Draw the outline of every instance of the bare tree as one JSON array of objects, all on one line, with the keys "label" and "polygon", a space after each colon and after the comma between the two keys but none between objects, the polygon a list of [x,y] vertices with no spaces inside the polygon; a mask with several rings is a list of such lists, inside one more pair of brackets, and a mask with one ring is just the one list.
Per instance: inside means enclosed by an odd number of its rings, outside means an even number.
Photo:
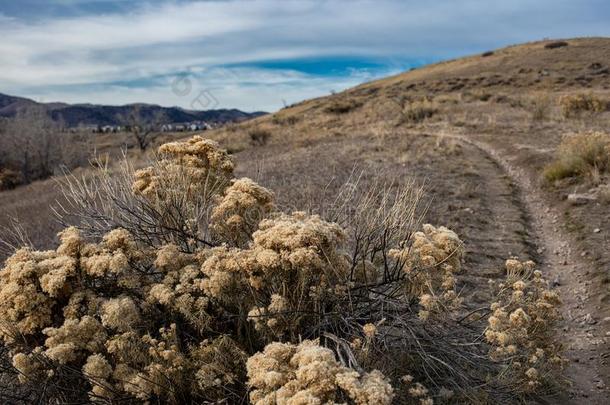
[{"label": "bare tree", "polygon": [[37,179],[52,176],[61,165],[70,168],[80,165],[87,160],[89,151],[88,140],[79,138],[64,131],[63,123],[51,119],[43,108],[30,107],[18,111],[15,117],[4,121],[0,131],[0,169],[8,169],[19,172],[22,182],[27,183]]},{"label": "bare tree", "polygon": [[136,104],[131,111],[123,120],[128,126],[135,139],[138,146],[142,151],[146,150],[151,143],[161,131],[161,127],[168,121],[166,114],[161,111],[155,111],[147,117],[140,104]]}]

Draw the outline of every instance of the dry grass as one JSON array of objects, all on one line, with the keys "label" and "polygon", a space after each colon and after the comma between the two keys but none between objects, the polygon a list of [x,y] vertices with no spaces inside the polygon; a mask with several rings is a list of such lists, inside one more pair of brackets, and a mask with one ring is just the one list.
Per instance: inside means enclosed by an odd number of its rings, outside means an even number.
[{"label": "dry grass", "polygon": [[349,99],[342,99],[336,100],[332,102],[326,107],[325,111],[329,113],[336,114],[345,114],[353,111],[362,106],[362,102],[357,100],[347,98]]},{"label": "dry grass", "polygon": [[434,102],[426,100],[422,100],[409,103],[406,106],[402,111],[399,123],[399,125],[404,124],[415,124],[420,123],[430,118],[436,114],[439,110],[438,106]]},{"label": "dry grass", "polygon": [[270,130],[264,128],[256,127],[249,131],[248,135],[252,144],[256,146],[263,146],[267,144],[270,139],[272,135]]},{"label": "dry grass", "polygon": [[596,132],[590,133],[586,132],[567,136],[566,136],[559,146],[555,161],[546,166],[543,173],[546,180],[551,182],[568,177],[580,176],[589,178],[599,176],[603,173],[607,173],[610,169],[610,135],[606,133]]},{"label": "dry grass", "polygon": [[607,102],[603,100],[591,93],[586,94],[582,93],[578,94],[570,94],[560,97],[559,102],[563,116],[566,118],[576,118],[581,116],[586,113],[593,114],[602,112],[607,109]]},{"label": "dry grass", "polygon": [[551,98],[549,94],[545,92],[541,92],[533,95],[531,102],[531,115],[533,121],[543,121],[549,118],[549,114],[551,109]]}]

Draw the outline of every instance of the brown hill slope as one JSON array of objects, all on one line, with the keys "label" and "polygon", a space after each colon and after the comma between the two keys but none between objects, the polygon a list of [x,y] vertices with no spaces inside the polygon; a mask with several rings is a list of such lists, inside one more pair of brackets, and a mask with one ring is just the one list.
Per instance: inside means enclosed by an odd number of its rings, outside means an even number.
[{"label": "brown hill slope", "polygon": [[[567,88],[571,86],[582,87],[593,87],[600,86],[606,89],[610,85],[607,80],[610,74],[607,64],[610,57],[610,40],[606,38],[587,38],[562,41],[542,41],[506,47],[492,52],[444,62],[361,86],[365,88],[376,85],[387,86],[398,83],[415,83],[423,81],[441,84],[448,81],[463,82],[465,88],[505,86],[515,88],[538,86],[545,87],[551,84],[554,89]],[[554,49],[553,44],[563,43],[568,44]],[[444,91],[452,91],[450,86]]]}]

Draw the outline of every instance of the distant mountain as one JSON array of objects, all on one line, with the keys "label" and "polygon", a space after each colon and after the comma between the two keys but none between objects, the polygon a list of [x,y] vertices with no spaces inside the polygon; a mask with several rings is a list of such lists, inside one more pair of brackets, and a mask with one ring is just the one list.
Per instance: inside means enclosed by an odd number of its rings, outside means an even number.
[{"label": "distant mountain", "polygon": [[237,109],[220,109],[199,111],[195,110],[188,110],[178,107],[165,107],[148,104],[132,104],[120,106],[112,106],[89,104],[41,103],[25,98],[7,95],[0,93],[0,117],[11,118],[21,109],[35,107],[44,108],[49,116],[54,120],[61,121],[68,127],[76,127],[80,125],[126,125],[125,119],[135,108],[139,108],[139,115],[145,119],[152,119],[160,113],[163,113],[167,123],[183,123],[197,121],[204,121],[210,123],[222,123],[242,121],[266,114],[262,112],[247,113]]}]

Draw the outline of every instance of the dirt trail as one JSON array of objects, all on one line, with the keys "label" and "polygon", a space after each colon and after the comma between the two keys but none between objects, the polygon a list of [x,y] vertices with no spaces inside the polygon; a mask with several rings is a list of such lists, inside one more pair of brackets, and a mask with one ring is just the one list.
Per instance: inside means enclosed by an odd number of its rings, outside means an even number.
[{"label": "dirt trail", "polygon": [[534,236],[537,249],[539,266],[560,292],[563,303],[562,307],[563,319],[559,332],[566,347],[566,356],[569,361],[566,371],[566,376],[572,383],[564,398],[558,398],[560,403],[573,404],[606,404],[610,402],[610,395],[607,366],[602,365],[602,357],[608,355],[606,322],[595,318],[596,311],[595,303],[590,300],[589,284],[586,280],[585,273],[590,266],[571,248],[573,244],[570,237],[563,232],[560,226],[560,213],[547,204],[542,194],[526,173],[510,163],[516,158],[512,156],[504,156],[490,145],[461,135],[451,134],[442,135],[476,147],[496,162],[506,173],[515,185],[529,220],[529,233]]}]

